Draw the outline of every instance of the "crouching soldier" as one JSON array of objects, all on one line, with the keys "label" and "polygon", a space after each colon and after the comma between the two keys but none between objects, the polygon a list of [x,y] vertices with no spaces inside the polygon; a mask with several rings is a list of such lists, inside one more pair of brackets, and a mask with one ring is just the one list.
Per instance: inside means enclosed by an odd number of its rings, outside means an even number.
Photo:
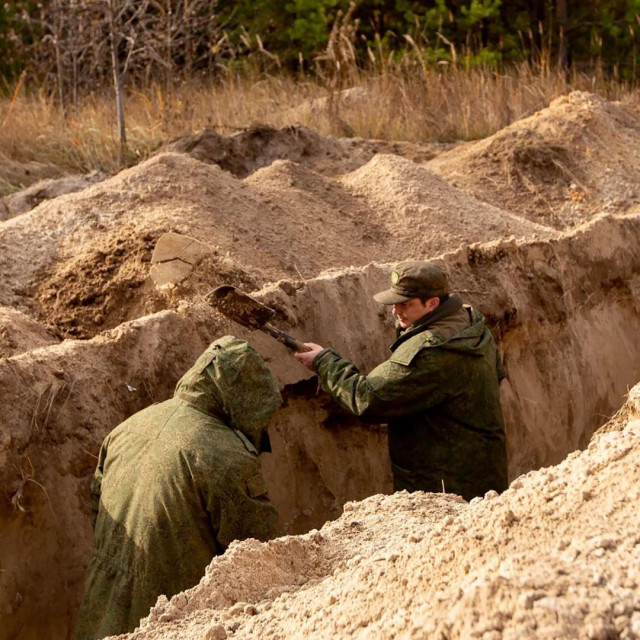
[{"label": "crouching soldier", "polygon": [[223,553],[233,540],[252,537],[264,541],[277,535],[277,512],[268,498],[258,453],[270,450],[267,431],[268,421],[282,402],[278,387],[261,357],[245,342],[228,335],[212,343],[178,383],[173,398],[138,412],[113,430],[103,442],[91,488],[95,535],[95,552],[89,567],[76,632],[77,640],[92,640],[135,630],[162,593],[168,597],[196,585],[213,557]]}]

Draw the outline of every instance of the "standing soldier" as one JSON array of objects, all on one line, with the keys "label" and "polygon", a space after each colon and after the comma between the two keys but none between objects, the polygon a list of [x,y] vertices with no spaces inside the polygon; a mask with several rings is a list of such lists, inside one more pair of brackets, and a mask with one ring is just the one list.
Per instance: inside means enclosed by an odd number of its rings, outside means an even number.
[{"label": "standing soldier", "polygon": [[212,343],[179,382],[172,399],[143,409],[113,430],[104,440],[91,488],[95,535],[95,552],[88,570],[84,596],[76,629],[77,640],[93,640],[134,630],[162,593],[168,597],[196,585],[213,557],[224,552],[233,540],[252,537],[265,541],[277,534],[277,512],[269,500],[258,454],[269,449],[267,427],[269,419],[282,402],[278,387],[261,357],[245,342],[228,335]]},{"label": "standing soldier", "polygon": [[375,301],[392,306],[400,333],[391,348],[392,356],[366,376],[332,349],[312,343],[305,343],[312,350],[295,354],[297,358],[317,373],[324,389],[344,408],[368,422],[388,423],[390,452],[395,490],[457,493],[469,500],[490,490],[502,491],[508,486],[505,437],[498,385],[505,374],[496,345],[482,315],[470,306],[464,305],[458,294],[449,294],[447,276],[437,265],[427,262],[407,261],[398,264],[391,274],[391,288],[375,295]]}]

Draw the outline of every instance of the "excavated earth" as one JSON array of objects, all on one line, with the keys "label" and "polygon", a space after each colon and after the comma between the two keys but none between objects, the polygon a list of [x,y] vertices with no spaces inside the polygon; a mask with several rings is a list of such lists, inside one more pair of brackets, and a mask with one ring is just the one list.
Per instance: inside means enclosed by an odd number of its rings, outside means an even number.
[{"label": "excavated earth", "polygon": [[[285,536],[269,543],[241,542],[213,561],[199,585],[169,601],[163,597],[131,638],[321,637],[548,638],[640,638],[639,448],[640,308],[640,156],[637,151],[640,116],[632,107],[585,93],[573,93],[485,140],[451,148],[323,137],[302,127],[251,130],[226,138],[208,131],[178,140],[137,166],[53,198],[31,187],[40,204],[0,221],[0,487],[0,639],[70,639],[92,545],[87,489],[102,438],[127,416],[170,395],[177,380],[211,341],[229,332],[248,340],[262,353],[280,384],[285,402],[270,427],[273,452],[263,456],[263,467]],[[203,300],[208,291],[223,282],[239,286],[276,310],[274,323],[302,339],[333,346],[366,371],[385,358],[395,330],[387,310],[373,303],[372,294],[388,285],[389,263],[410,258],[435,260],[449,273],[453,288],[485,314],[498,342],[509,375],[501,390],[508,436],[510,490],[468,503],[452,495],[392,493],[385,426],[368,427],[338,409],[285,347],[260,332],[252,332],[222,317]]]}]

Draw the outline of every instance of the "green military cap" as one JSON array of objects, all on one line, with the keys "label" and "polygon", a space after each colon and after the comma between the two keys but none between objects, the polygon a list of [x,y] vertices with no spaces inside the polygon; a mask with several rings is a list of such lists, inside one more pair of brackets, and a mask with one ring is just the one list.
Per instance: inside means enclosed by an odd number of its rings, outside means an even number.
[{"label": "green military cap", "polygon": [[374,295],[374,299],[382,304],[391,305],[403,302],[416,297],[440,297],[448,294],[448,279],[445,272],[433,263],[421,261],[406,261],[397,264],[391,273],[391,288]]}]

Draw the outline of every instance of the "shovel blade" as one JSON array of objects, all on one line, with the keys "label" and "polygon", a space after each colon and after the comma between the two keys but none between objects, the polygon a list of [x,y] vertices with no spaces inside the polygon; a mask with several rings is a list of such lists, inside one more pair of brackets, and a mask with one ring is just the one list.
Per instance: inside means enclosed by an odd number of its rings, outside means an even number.
[{"label": "shovel blade", "polygon": [[275,311],[231,285],[221,285],[210,292],[205,298],[208,304],[216,309],[226,317],[248,328],[260,330],[274,317]]}]

